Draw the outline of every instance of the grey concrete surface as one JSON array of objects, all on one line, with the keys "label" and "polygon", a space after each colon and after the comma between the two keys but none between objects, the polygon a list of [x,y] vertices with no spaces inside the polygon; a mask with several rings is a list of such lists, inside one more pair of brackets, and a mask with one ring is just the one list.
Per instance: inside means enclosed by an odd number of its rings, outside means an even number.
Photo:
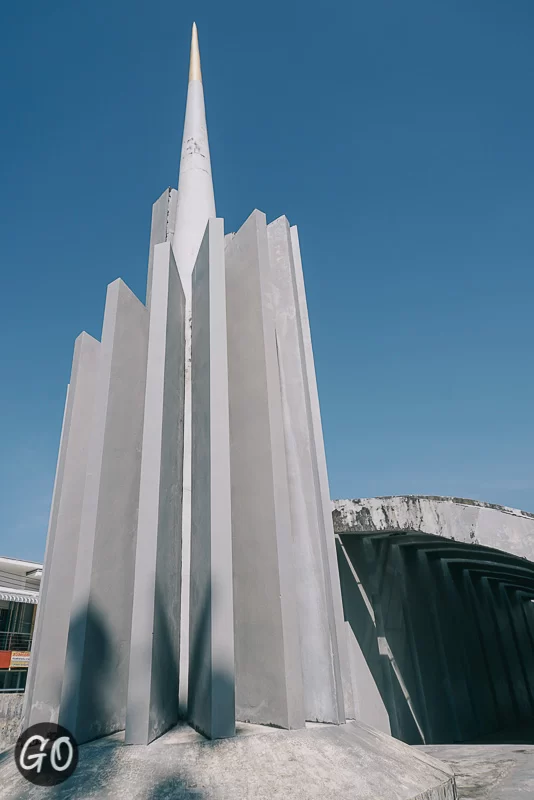
[{"label": "grey concrete surface", "polygon": [[196,78],[189,80],[188,86],[178,183],[174,236],[172,240],[177,265],[186,297],[186,358],[184,420],[184,453],[183,476],[182,529],[181,615],[180,624],[180,679],[179,693],[180,713],[185,717],[187,713],[188,681],[190,573],[191,519],[191,282],[191,275],[208,220],[216,216],[214,192],[202,79]]},{"label": "grey concrete surface", "polygon": [[146,307],[150,309],[153,278],[152,276],[154,257],[154,252],[156,245],[173,240],[176,220],[177,190],[172,188],[167,188],[153,205],[152,211],[148,266],[147,279],[146,302]]},{"label": "grey concrete surface", "polygon": [[32,800],[46,796],[66,800],[81,800],[113,797],[119,800],[243,800],[337,800],[341,797],[361,800],[456,800],[452,771],[426,753],[422,753],[356,722],[343,725],[318,725],[298,731],[259,729],[255,726],[239,726],[237,737],[211,742],[199,741],[197,735],[179,729],[170,731],[148,747],[124,747],[117,735],[82,746],[77,771],[66,783],[54,790],[41,789],[28,783],[20,776],[12,759],[0,762],[0,797],[12,800]]},{"label": "grey concrete surface", "polygon": [[[190,569],[191,543],[191,471],[192,449],[191,408],[191,328],[192,327],[190,285],[184,288],[186,294],[185,316],[186,320],[185,337],[185,378],[184,401],[184,446],[182,492],[182,522],[181,526],[182,544],[180,620],[179,706],[180,718],[187,719],[189,664]],[[186,276],[186,280],[190,283],[190,276]]]},{"label": "grey concrete surface", "polygon": [[86,476],[70,615],[69,631],[62,686],[59,722],[72,731],[78,741],[83,742],[124,728],[131,624],[134,563],[138,509],[148,333],[148,313],[146,308],[119,278],[108,286],[103,326],[100,359],[90,431]]},{"label": "grey concrete surface", "polygon": [[5,693],[0,693],[0,752],[13,745],[16,741],[22,729],[22,718],[24,698],[24,693],[7,692]]},{"label": "grey concrete surface", "polygon": [[339,533],[350,530],[355,531],[409,530],[422,532],[469,543],[492,547],[534,561],[534,515],[520,510],[464,498],[412,495],[414,496],[380,497],[363,499],[333,500],[332,504],[335,530]]},{"label": "grey concrete surface", "polygon": [[303,727],[305,718],[297,601],[292,547],[291,524],[282,409],[266,222],[264,214],[255,210],[234,237],[226,242],[226,269],[232,506],[236,682],[236,718],[242,721],[259,722],[289,728]]},{"label": "grey concrete surface", "polygon": [[91,424],[99,363],[100,343],[84,332],[76,340],[57,466],[40,597],[38,606],[33,648],[25,696],[24,727],[43,721],[57,721],[61,696],[62,680],[66,651],[81,518],[85,484],[88,448],[91,438]]},{"label": "grey concrete surface", "polygon": [[190,296],[191,276],[208,220],[216,216],[215,202],[208,135],[206,120],[204,93],[202,80],[189,80],[187,95],[178,184],[176,210],[176,217],[173,244],[177,265],[187,298]]},{"label": "grey concrete surface", "polygon": [[388,712],[363,651],[349,623],[346,621],[346,629],[347,643],[349,655],[350,673],[353,689],[353,700],[357,717],[369,723],[373,722],[378,729],[388,734],[392,733]]},{"label": "grey concrete surface", "polygon": [[38,657],[41,641],[41,634],[43,622],[44,597],[47,590],[55,533],[59,505],[60,487],[63,481],[67,434],[67,422],[70,426],[70,408],[69,398],[71,389],[70,384],[67,386],[62,423],[55,476],[50,509],[48,532],[46,542],[43,566],[44,570],[40,584],[40,595],[36,613],[32,645],[33,655],[30,661],[25,690],[22,712],[23,719],[28,726],[30,716],[37,668],[34,663]]},{"label": "grey concrete surface", "polygon": [[[491,716],[492,729],[513,726],[515,719],[515,713],[513,695],[513,689],[510,685],[505,672],[506,668],[502,651],[498,644],[494,623],[494,618],[488,605],[488,597],[486,589],[479,576],[474,573],[464,573],[462,582],[463,588],[470,605],[471,615],[474,624],[471,629],[479,643],[483,658],[481,674],[484,679],[481,683],[488,686],[490,693],[486,707]],[[484,645],[488,642],[494,642],[496,646],[490,647]]]},{"label": "grey concrete surface", "polygon": [[337,545],[339,549],[339,572],[345,609],[347,642],[353,689],[353,697],[357,718],[390,735],[391,731],[387,705],[383,697],[383,686],[380,668],[375,613],[370,600],[366,594],[359,577],[341,539],[337,537]]},{"label": "grey concrete surface", "polygon": [[298,603],[306,720],[339,723],[345,721],[344,700],[335,619],[325,538],[324,523],[312,422],[309,385],[306,365],[300,308],[296,282],[289,223],[285,217],[281,217],[267,226],[272,280],[274,285],[273,297],[277,348],[283,413],[296,587]]},{"label": "grey concrete surface", "polygon": [[416,748],[438,759],[454,771],[458,792],[458,800],[531,800],[534,796],[534,746],[530,745],[436,745]]},{"label": "grey concrete surface", "polygon": [[338,652],[344,696],[344,710],[346,718],[356,718],[356,714],[353,694],[347,643],[344,633],[344,622],[340,584],[331,511],[331,503],[320,407],[306,297],[298,231],[297,226],[292,226],[290,232],[295,288],[301,327],[304,369],[309,396],[311,427],[311,438],[316,472],[317,494],[325,575],[325,585],[331,596],[331,605],[329,611],[332,641]]},{"label": "grey concrete surface", "polygon": [[184,388],[185,374],[185,299],[170,242],[155,245],[152,281],[141,468],[131,635],[126,723],[126,742],[133,744],[147,744],[175,723],[178,716],[179,640],[183,443]]},{"label": "grey concrete surface", "polygon": [[235,729],[234,643],[230,458],[226,300],[224,260],[224,228],[222,219],[212,219],[208,223],[192,275],[192,353],[191,376],[192,402],[192,461],[190,595],[188,717],[192,725],[211,739],[233,736]]},{"label": "grey concrete surface", "polygon": [[[183,517],[180,522],[180,549],[184,569],[180,568],[179,584],[181,588],[181,596],[178,601],[182,618],[178,625],[179,635],[185,637],[182,644],[187,652],[188,600],[188,586],[190,495],[190,425],[184,422],[190,419],[190,395],[189,363],[190,355],[190,320],[186,325],[186,340],[189,346],[186,361],[186,374],[184,394],[184,405],[182,426],[184,430],[183,452],[189,456],[183,457],[181,466],[182,484],[180,489],[182,513]],[[178,192],[175,188],[167,188],[153,205],[150,240],[147,282],[146,305],[150,310],[152,285],[152,274],[155,246],[168,242],[173,243],[176,223]],[[182,697],[187,695],[187,654],[181,653],[181,644],[178,648],[180,662],[178,667],[179,679],[183,681]],[[190,319],[190,309],[185,308],[184,315],[186,321]],[[181,286],[184,293],[188,287]],[[186,702],[182,710],[185,715]]]}]

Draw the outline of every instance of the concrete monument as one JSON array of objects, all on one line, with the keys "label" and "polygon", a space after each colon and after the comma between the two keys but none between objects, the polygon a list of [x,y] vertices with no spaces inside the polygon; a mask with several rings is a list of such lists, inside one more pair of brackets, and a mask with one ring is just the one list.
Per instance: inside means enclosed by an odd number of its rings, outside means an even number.
[{"label": "concrete monument", "polygon": [[[77,340],[60,449],[37,625],[36,648],[28,683],[24,725],[55,720],[69,728],[81,744],[122,731],[124,745],[114,738],[114,763],[128,785],[127,797],[144,797],[144,779],[177,781],[186,766],[197,797],[253,797],[307,797],[454,798],[454,778],[438,763],[359,723],[353,697],[320,414],[298,236],[284,216],[271,223],[256,209],[237,232],[224,235],[224,221],[216,218],[197,32],[193,25],[188,90],[178,189],[167,189],[153,206],[146,304],[142,304],[120,280],[109,286],[101,344],[84,334]],[[103,750],[88,743],[81,763],[106,757]],[[85,790],[82,777],[69,779],[73,797]],[[192,797],[183,787],[166,796]],[[226,740],[215,749],[207,744],[212,738]]]}]

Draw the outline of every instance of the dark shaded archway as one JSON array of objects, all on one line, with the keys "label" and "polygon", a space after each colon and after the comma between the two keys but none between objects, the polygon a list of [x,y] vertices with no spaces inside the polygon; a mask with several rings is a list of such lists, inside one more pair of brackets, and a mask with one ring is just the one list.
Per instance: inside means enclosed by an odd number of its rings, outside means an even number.
[{"label": "dark shaded archway", "polygon": [[[534,564],[524,558],[477,544],[471,544],[413,530],[371,531],[345,531],[336,535],[345,617],[363,655],[389,717],[391,734],[411,744],[509,740],[509,731],[515,730],[520,741],[534,741],[534,602]],[[372,725],[377,720],[366,719]]]}]

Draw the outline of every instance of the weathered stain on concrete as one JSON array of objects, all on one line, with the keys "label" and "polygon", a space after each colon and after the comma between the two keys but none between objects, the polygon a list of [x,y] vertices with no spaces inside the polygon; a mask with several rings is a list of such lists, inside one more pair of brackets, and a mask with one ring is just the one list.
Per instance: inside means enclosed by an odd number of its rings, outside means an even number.
[{"label": "weathered stain on concrete", "polygon": [[333,501],[333,512],[334,528],[337,533],[355,532],[402,531],[413,531],[436,535],[462,542],[492,547],[534,561],[534,514],[507,507],[464,498],[408,495],[404,496],[388,496],[365,499],[342,499]]},{"label": "weathered stain on concrete", "polygon": [[0,693],[0,752],[13,745],[16,741],[20,733],[24,695],[23,693]]}]

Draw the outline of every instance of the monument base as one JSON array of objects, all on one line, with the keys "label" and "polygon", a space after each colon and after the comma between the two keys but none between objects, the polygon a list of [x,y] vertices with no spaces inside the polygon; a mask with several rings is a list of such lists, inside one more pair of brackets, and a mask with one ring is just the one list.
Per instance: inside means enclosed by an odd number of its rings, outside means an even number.
[{"label": "monument base", "polygon": [[[53,791],[54,798],[77,800],[88,798],[113,798],[117,800],[313,800],[338,800],[345,797],[355,800],[456,800],[457,796],[453,774],[450,768],[424,753],[358,722],[350,722],[343,725],[308,724],[307,729],[290,731],[238,723],[236,738],[209,741],[185,725],[177,726],[148,746],[124,745],[124,733],[116,734],[81,746],[78,767],[73,776]],[[0,765],[0,797],[32,800],[43,796],[43,789],[27,782],[18,772],[13,759],[9,758]]]}]

